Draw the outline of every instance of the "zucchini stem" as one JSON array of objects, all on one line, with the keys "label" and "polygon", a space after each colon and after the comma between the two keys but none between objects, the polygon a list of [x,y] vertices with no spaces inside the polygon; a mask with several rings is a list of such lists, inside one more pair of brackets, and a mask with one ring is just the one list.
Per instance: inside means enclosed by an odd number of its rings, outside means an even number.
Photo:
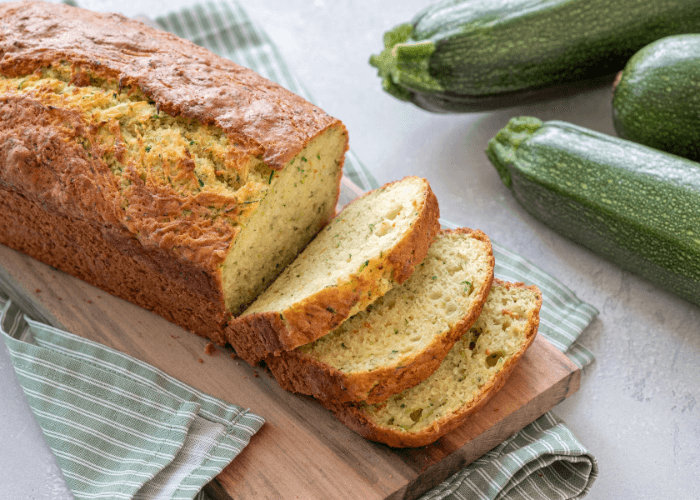
[{"label": "zucchini stem", "polygon": [[435,92],[444,91],[444,87],[434,78],[429,73],[429,60],[435,49],[435,44],[430,40],[421,40],[417,41],[410,38],[414,27],[410,24],[402,24],[384,34],[384,49],[380,54],[371,56],[370,64],[378,69],[378,74],[382,79],[383,90],[404,101],[410,101],[414,92]]},{"label": "zucchini stem", "polygon": [[496,169],[502,181],[506,187],[511,187],[512,181],[510,172],[507,166],[512,165],[514,156],[520,144],[540,128],[544,124],[541,120],[531,117],[515,117],[510,120],[504,129],[498,132],[496,136],[489,141],[486,151],[487,156]]}]

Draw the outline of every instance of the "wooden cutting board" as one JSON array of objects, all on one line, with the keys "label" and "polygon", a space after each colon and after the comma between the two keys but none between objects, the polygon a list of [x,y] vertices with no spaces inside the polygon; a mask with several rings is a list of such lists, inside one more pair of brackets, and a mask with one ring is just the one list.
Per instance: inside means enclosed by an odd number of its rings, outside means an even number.
[{"label": "wooden cutting board", "polygon": [[248,408],[265,417],[266,423],[237,458],[206,488],[211,495],[220,500],[297,498],[304,499],[382,499],[415,498],[474,460],[578,390],[581,372],[571,361],[543,338],[538,337],[501,391],[481,410],[462,426],[431,445],[414,449],[397,450],[367,441],[342,425],[327,411],[310,398],[285,392],[263,368],[252,368],[240,360],[232,360],[227,349],[217,348],[213,356],[205,354],[206,340],[189,333],[153,314],[0,244],[0,285],[31,317],[117,349],[153,365],[174,377],[212,395]]}]

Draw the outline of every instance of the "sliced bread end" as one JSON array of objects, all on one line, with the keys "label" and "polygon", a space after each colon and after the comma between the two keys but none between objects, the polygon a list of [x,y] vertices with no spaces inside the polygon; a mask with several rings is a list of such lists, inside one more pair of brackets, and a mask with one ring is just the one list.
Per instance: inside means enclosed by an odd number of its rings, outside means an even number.
[{"label": "sliced bread end", "polygon": [[284,352],[279,356],[268,356],[265,361],[282,388],[337,402],[363,401],[376,403],[417,384],[436,370],[451,348],[479,316],[492,284],[494,263],[490,240],[481,230],[462,229],[441,231],[424,260],[408,281],[394,288],[364,311],[350,318],[328,335],[292,351]]},{"label": "sliced bread end", "polygon": [[320,401],[343,423],[367,439],[384,443],[392,447],[416,447],[430,444],[460,425],[472,414],[484,405],[504,384],[535,337],[539,323],[539,312],[542,300],[538,287],[495,280],[481,315],[469,330],[452,349],[436,372],[419,384],[378,404],[354,403],[339,404],[331,401]]}]

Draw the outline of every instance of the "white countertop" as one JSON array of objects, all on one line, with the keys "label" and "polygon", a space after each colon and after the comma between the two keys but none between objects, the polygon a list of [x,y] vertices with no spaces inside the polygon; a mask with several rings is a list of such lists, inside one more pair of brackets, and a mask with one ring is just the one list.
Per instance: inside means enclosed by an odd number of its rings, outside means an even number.
[{"label": "white countertop", "polygon": [[[259,0],[245,3],[250,14],[263,26],[320,107],[344,121],[349,131],[351,148],[382,184],[409,175],[426,176],[439,200],[442,218],[484,231],[496,242],[520,254],[571,288],[580,298],[599,309],[600,315],[579,339],[598,359],[584,371],[580,391],[554,409],[579,439],[598,459],[601,474],[586,499],[695,499],[700,494],[700,308],[671,295],[605,261],[580,246],[556,234],[525,212],[514,200],[483,153],[487,142],[515,114],[564,120],[614,135],[611,117],[611,89],[603,88],[567,99],[490,113],[443,115],[431,114],[383,93],[375,69],[368,64],[369,56],[381,49],[383,32],[408,20],[430,2],[426,0],[343,0]],[[0,350],[0,498],[56,498],[61,490],[60,477],[13,375],[4,344]],[[81,0],[80,6],[102,11],[117,11],[132,16],[142,13],[154,17],[176,7],[192,4],[194,0],[140,2],[132,0]]]}]

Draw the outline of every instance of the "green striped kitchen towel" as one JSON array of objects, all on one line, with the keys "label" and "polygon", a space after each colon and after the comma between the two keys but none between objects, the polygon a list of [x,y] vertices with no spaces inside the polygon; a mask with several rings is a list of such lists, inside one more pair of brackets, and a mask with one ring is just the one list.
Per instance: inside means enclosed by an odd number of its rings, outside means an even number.
[{"label": "green striped kitchen towel", "polygon": [[0,333],[7,345],[20,384],[69,487],[76,499],[192,499],[238,455],[264,423],[263,418],[243,408],[207,395],[134,358],[94,342],[28,319],[6,296],[0,295]]},{"label": "green striped kitchen towel", "polygon": [[[558,418],[548,413],[423,497],[430,500],[471,498],[488,499],[566,499],[583,498],[599,473],[595,459]],[[312,98],[284,61],[261,27],[256,25],[238,3],[231,0],[204,2],[159,18],[155,21],[162,29],[175,33],[255,71],[313,102]],[[593,361],[593,355],[575,340],[598,313],[595,308],[581,301],[562,284],[508,249],[493,243],[497,276],[502,279],[537,285],[542,291],[544,299],[541,314],[540,333],[582,368]],[[345,163],[345,175],[362,190],[374,189],[379,184],[350,150]],[[351,200],[357,193],[346,183],[341,190],[341,205]],[[451,222],[442,221],[445,227],[456,227]]]}]

